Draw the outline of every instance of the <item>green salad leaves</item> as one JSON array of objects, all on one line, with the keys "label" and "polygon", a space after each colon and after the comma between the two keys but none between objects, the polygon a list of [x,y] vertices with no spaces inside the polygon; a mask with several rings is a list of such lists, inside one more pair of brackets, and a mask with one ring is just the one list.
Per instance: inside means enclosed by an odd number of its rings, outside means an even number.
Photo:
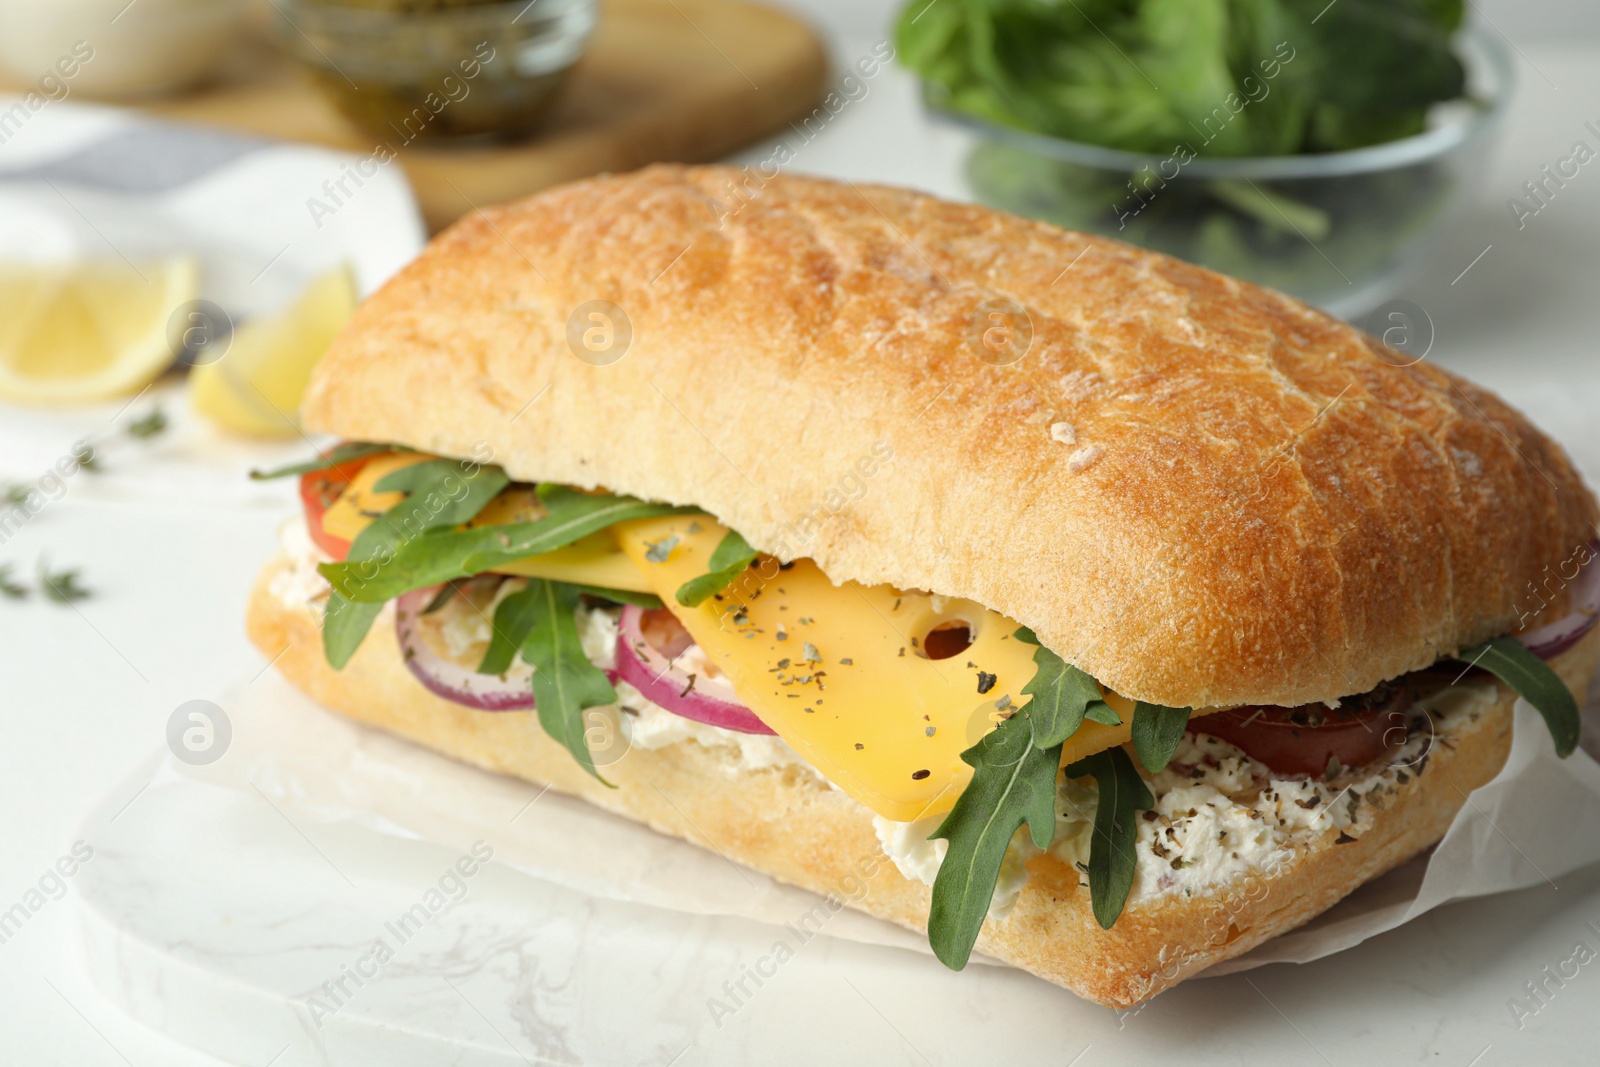
[{"label": "green salad leaves", "polygon": [[674,595],[678,603],[687,607],[697,606],[724,589],[755,561],[758,554],[737,531],[730,530],[715,548],[708,562],[709,572],[683,583]]},{"label": "green salad leaves", "polygon": [[1026,824],[1036,846],[1047,849],[1054,837],[1056,784],[1061,756],[1061,741],[1042,747],[1037,723],[1025,706],[962,754],[962,759],[974,768],[973,778],[931,838],[944,838],[950,843],[934,883],[928,926],[930,944],[936,956],[948,967],[959,970],[966,965],[988,910],[1007,848],[1018,828]]},{"label": "green salad leaves", "polygon": [[[1094,679],[1041,646],[1035,651],[1036,674],[1022,690],[1033,699],[961,756],[975,770],[970,783],[932,837],[949,840],[949,848],[934,884],[929,926],[930,943],[938,958],[954,969],[965,967],[989,907],[1008,847],[1017,830],[1026,824],[1036,846],[1048,849],[1055,831],[1045,812],[1053,813],[1061,746],[1086,720],[1107,721],[1096,714],[1097,705],[1116,722]],[[1087,871],[1092,911],[1101,927],[1111,929],[1125,906],[1137,869],[1138,813],[1156,804],[1151,790],[1126,750],[1118,745],[1072,763],[1062,771],[1068,777],[1092,776],[1099,788]],[[1536,708],[1545,719],[1559,755],[1568,756],[1577,746],[1580,723],[1577,702],[1555,671],[1513,637],[1503,636],[1455,657],[1463,664],[1492,672]],[[1131,726],[1132,748],[1147,772],[1158,773],[1169,765],[1191,718],[1191,710],[1137,701]],[[1031,630],[1018,629],[1016,639],[1039,644]]]},{"label": "green salad leaves", "polygon": [[523,658],[534,666],[533,689],[540,723],[550,736],[564,745],[587,771],[604,782],[595,767],[586,743],[582,713],[585,708],[614,704],[619,698],[604,673],[584,655],[578,636],[574,614],[578,604],[578,591],[570,585],[531,578],[528,587],[535,590],[535,624],[522,645]]},{"label": "green salad leaves", "polygon": [[[1423,133],[1437,104],[1462,98],[1466,76],[1450,40],[1462,18],[1459,0],[947,0],[907,0],[896,34],[899,60],[921,75],[928,103],[946,113],[1022,132],[988,130],[966,158],[966,178],[976,199],[988,206],[1149,248],[1323,304],[1393,267],[1449,206],[1456,180],[1447,154],[1391,167],[1363,167],[1335,178],[1266,177],[1270,167],[1220,172],[1230,158],[1280,157],[1357,149]],[[1030,133],[1137,154],[1125,161],[1032,141]]]},{"label": "green salad leaves", "polygon": [[439,531],[401,544],[378,568],[354,562],[320,564],[319,569],[339,595],[356,602],[380,604],[412,590],[468,576],[567,545],[621,521],[674,514],[697,513],[699,509],[648,503],[632,497],[585,493],[561,485],[541,484],[537,492],[547,512],[544,518],[526,522]]},{"label": "green salad leaves", "polygon": [[495,611],[491,643],[478,669],[480,673],[498,674],[507,671],[518,654],[534,668],[532,681],[536,712],[546,733],[567,748],[582,767],[604,783],[586,743],[583,713],[587,708],[614,704],[619,698],[604,673],[584,655],[574,617],[579,604],[580,586],[533,577],[523,589],[505,597]]},{"label": "green salad leaves", "polygon": [[295,476],[331,468],[344,463],[374,455],[410,451],[402,447],[366,442],[352,442],[337,446],[311,460],[266,471],[251,471],[249,477],[254,480],[267,480],[290,476]]},{"label": "green salad leaves", "polygon": [[[355,575],[376,575],[411,542],[437,529],[450,527],[470,520],[509,484],[509,478],[500,467],[439,458],[408,466],[385,475],[374,487],[381,492],[398,491],[406,493],[406,497],[368,525],[353,539],[346,563],[336,565]],[[361,644],[385,601],[359,601],[335,586],[328,600],[323,629],[324,652],[331,666],[341,670]]]},{"label": "green salad leaves", "polygon": [[1158,773],[1167,766],[1181,741],[1191,714],[1191,709],[1167,707],[1140,701],[1136,705],[1131,728],[1132,743],[1141,763],[1153,773]]},{"label": "green salad leaves", "polygon": [[504,597],[496,607],[492,620],[490,642],[477,669],[477,673],[498,675],[506,672],[520,653],[524,642],[541,616],[537,600],[539,593],[533,582],[529,582],[523,589]]},{"label": "green salad leaves", "polygon": [[630,590],[566,582],[580,593],[621,604],[630,604],[649,609],[664,608],[664,602],[654,594]]},{"label": "green salad leaves", "polygon": [[[956,970],[966,965],[990,905],[1012,835],[1025,823],[1037,847],[1047,849],[1053,840],[1056,789],[1063,745],[1088,720],[1119,726],[1121,720],[1104,701],[1099,683],[1040,644],[1031,629],[1017,629],[1015,638],[1035,646],[1036,673],[1021,692],[1033,698],[961,756],[975,771],[953,809],[931,837],[949,840],[949,847],[934,883],[929,925],[930,944],[939,959]],[[1066,770],[1068,777],[1094,776],[1101,790],[1089,863],[1090,898],[1097,920],[1108,929],[1121,912],[1132,884],[1138,826],[1131,813],[1155,803],[1137,770],[1120,746],[1073,763]],[[1180,740],[1189,711],[1139,704],[1133,728],[1141,760],[1159,758],[1163,768]],[[1147,745],[1138,745],[1141,731],[1151,736]]]},{"label": "green salad leaves", "polygon": [[1099,788],[1088,869],[1088,877],[1092,910],[1101,928],[1110,929],[1120,915],[1132,886],[1137,867],[1137,812],[1155,806],[1153,795],[1124,750],[1113,746],[1068,766],[1065,772],[1069,777],[1093,775]]},{"label": "green salad leaves", "polygon": [[1429,106],[1463,94],[1466,74],[1450,43],[1463,15],[1459,0],[1184,0],[909,0],[896,27],[897,54],[952,108],[994,122],[1090,144],[1141,152],[1167,153],[1176,143],[1192,142],[1223,107],[1232,117],[1214,128],[1203,151],[1216,156],[1280,155],[1352,149],[1422,132]]},{"label": "green salad leaves", "polygon": [[1579,708],[1571,691],[1551,667],[1543,660],[1534,655],[1514,636],[1502,636],[1484,644],[1462,652],[1456,658],[1462,663],[1489,671],[1509,686],[1541,714],[1551,734],[1558,757],[1571,755],[1578,743],[1581,723]]},{"label": "green salad leaves", "polygon": [[[364,528],[352,542],[347,561],[319,565],[332,587],[323,621],[324,650],[330,664],[340,670],[356,651],[385,603],[408,592],[443,582],[444,587],[426,610],[438,610],[457,592],[462,581],[497,566],[559,548],[620,521],[695,510],[646,503],[631,497],[585,493],[562,485],[542,484],[536,490],[547,514],[535,521],[469,529],[463,527],[511,483],[500,466],[437,458],[394,470],[376,483],[376,491],[405,493],[404,499]],[[587,746],[584,710],[617,702],[617,694],[603,672],[583,653],[574,617],[581,595],[588,594],[616,602],[661,607],[654,595],[533,578],[522,589],[503,598],[495,610],[489,646],[477,671],[503,675],[519,656],[533,667],[534,708],[545,731],[569,750],[583,768],[603,782]],[[268,473],[268,477],[302,474],[392,449],[367,444],[338,447],[317,460]]]},{"label": "green salad leaves", "polygon": [[1020,628],[1013,634],[1018,640],[1037,646],[1034,656],[1037,672],[1021,691],[1033,698],[1026,707],[1035,722],[1041,745],[1059,745],[1074,734],[1086,718],[1108,725],[1119,725],[1121,720],[1103,699],[1098,683],[1091,677],[1041,646],[1031,630]]},{"label": "green salad leaves", "polygon": [[[443,583],[423,614],[441,610],[471,578],[498,565],[559,548],[622,520],[697,510],[649,504],[630,497],[584,493],[563,485],[543,484],[536,489],[547,514],[535,521],[474,529],[462,528],[511,483],[502,467],[440,457],[393,470],[374,485],[376,491],[404,493],[403,499],[356,534],[345,562],[320,565],[332,587],[324,615],[323,641],[326,658],[335,669],[343,669],[360,645],[386,602],[413,590]],[[490,642],[477,671],[503,675],[519,656],[534,668],[532,686],[540,724],[590,773],[603,782],[586,744],[584,719],[586,708],[614,704],[618,696],[603,672],[583,653],[574,616],[582,595],[658,608],[662,601],[650,594],[533,578],[525,587],[503,598],[495,610]],[[370,456],[406,450],[384,445],[357,443],[338,446],[315,459],[266,472],[254,472],[251,477],[272,478],[306,474]]]}]

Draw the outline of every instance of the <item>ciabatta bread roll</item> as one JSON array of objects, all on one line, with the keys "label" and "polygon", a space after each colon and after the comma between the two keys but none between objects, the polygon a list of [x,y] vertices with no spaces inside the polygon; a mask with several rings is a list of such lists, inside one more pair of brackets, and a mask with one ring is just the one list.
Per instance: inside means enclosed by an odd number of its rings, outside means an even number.
[{"label": "ciabatta bread roll", "polygon": [[[830,577],[968,597],[1031,627],[1046,646],[1116,691],[1166,705],[1299,704],[1360,691],[1523,624],[1532,583],[1594,537],[1597,506],[1561,449],[1495,396],[1427,362],[1412,363],[1339,320],[1271,291],[1121,243],[901,190],[787,176],[769,181],[738,210],[725,205],[739,170],[664,166],[564,187],[459,221],[364,305],[317,370],[302,410],[307,428],[462,457],[483,446],[513,477],[556,481],[704,508],[762,550],[812,557]],[[575,357],[567,338],[572,312],[599,299],[623,311],[632,339],[618,361],[599,366]],[[842,479],[879,440],[892,445],[897,468],[836,515],[826,505]],[[984,346],[997,313],[1012,346]]]},{"label": "ciabatta bread roll", "polygon": [[[1593,558],[1597,505],[1561,449],[1496,397],[1427,362],[1413,363],[1345,324],[1289,298],[1151,252],[905,191],[793,177],[758,180],[728,167],[662,167],[578,183],[460,221],[367,302],[316,370],[302,413],[309,429],[493,466],[537,512],[525,482],[596,490],[704,511],[683,529],[727,528],[773,565],[811,560],[828,580],[941,603],[959,597],[1035,652],[1029,664],[1065,664],[1125,715],[1083,721],[1079,736],[1117,724],[1125,733],[1058,761],[1077,770],[1056,778],[1056,829],[1012,835],[988,910],[967,916],[979,949],[1107,1005],[1129,1005],[1297,925],[1438,840],[1471,790],[1495,776],[1509,749],[1512,689],[1458,663],[1453,682],[1415,685],[1416,674],[1509,633],[1582,617],[1571,570]],[[739,728],[693,727],[620,681],[613,693],[635,727],[627,755],[591,777],[532,711],[488,713],[430,693],[385,614],[342,670],[322,650],[323,581],[309,546],[269,563],[250,602],[250,636],[295,684],[329,707],[481,767],[543,783],[896,923],[924,930],[946,842],[928,840],[974,773],[960,764],[926,820],[889,812],[859,782],[821,773],[805,719],[765,722],[781,735],[754,764]],[[1290,772],[1221,740],[1221,707],[1330,708],[1402,692],[1406,727],[1381,758]],[[1151,790],[1114,829],[1130,849],[1120,914],[1096,911],[1087,885],[1106,872],[1088,758],[1100,753]],[[513,573],[587,590],[574,618],[581,633],[616,633],[623,599],[550,567]],[[1127,713],[1195,712],[1164,770],[1134,728],[1126,757]],[[998,719],[976,719],[992,739],[1034,721],[1027,688],[991,693],[995,675],[967,662]],[[1548,653],[1560,683],[1583,693],[1600,649],[1594,630]],[[321,517],[343,488],[324,481],[307,530],[331,552],[373,516],[348,507],[338,534]],[[668,585],[648,584],[706,653],[738,658]],[[615,535],[634,579],[686,548]],[[787,685],[853,664],[808,642]],[[1548,682],[1540,706],[1559,735],[1558,681],[1514,640],[1507,648]],[[1042,739],[1028,749],[1048,789],[1059,755]],[[453,573],[447,568],[404,588],[415,597]],[[884,702],[826,713],[875,715]]]}]

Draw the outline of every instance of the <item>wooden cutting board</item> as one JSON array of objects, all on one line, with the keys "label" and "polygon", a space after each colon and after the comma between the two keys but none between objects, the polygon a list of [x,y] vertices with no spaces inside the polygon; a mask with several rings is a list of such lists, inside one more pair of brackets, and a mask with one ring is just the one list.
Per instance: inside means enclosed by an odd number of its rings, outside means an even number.
[{"label": "wooden cutting board", "polygon": [[[722,157],[808,114],[822,98],[828,69],[824,48],[810,28],[788,14],[744,0],[602,0],[600,26],[539,135],[513,144],[446,148],[409,146],[398,151],[432,232],[474,208],[515,199],[552,185],[601,172],[629,170],[655,161],[702,161]],[[144,106],[162,116],[370,154],[378,140],[345,120],[261,31],[253,35],[222,79],[188,95]]]}]

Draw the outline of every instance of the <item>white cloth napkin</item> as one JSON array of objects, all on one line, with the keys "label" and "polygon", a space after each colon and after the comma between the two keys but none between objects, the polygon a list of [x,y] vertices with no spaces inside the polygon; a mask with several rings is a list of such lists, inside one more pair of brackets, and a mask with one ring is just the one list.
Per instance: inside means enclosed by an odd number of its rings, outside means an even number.
[{"label": "white cloth napkin", "polygon": [[[0,122],[0,261],[45,262],[87,258],[134,262],[178,254],[196,257],[200,268],[200,297],[220,305],[236,323],[283,309],[315,275],[344,262],[353,268],[362,295],[374,290],[422,249],[427,236],[409,186],[398,166],[386,166],[357,186],[345,176],[356,155],[150,119],[133,111],[53,101],[17,122]],[[0,407],[0,483],[33,483],[81,440],[104,441],[101,473],[79,472],[68,479],[68,491],[91,497],[280,505],[287,499],[280,485],[249,482],[246,471],[311,452],[306,441],[260,444],[227,437],[188,414],[182,390],[170,379],[141,396],[65,411]],[[117,431],[158,404],[167,412],[172,429],[147,444],[129,441]],[[313,197],[329,202],[324,183],[342,180],[349,192],[333,215],[313,216],[306,201]],[[19,99],[0,96],[0,116]]]}]

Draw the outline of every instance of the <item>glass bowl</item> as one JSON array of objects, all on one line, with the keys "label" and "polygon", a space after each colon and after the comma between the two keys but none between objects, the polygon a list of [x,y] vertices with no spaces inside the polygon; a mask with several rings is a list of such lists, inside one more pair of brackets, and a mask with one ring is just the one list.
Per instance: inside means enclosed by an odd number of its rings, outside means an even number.
[{"label": "glass bowl", "polygon": [[135,5],[123,0],[0,0],[0,62],[23,87],[54,101],[75,93],[109,99],[141,99],[174,94],[205,81],[230,61],[246,23],[249,0],[143,0]]},{"label": "glass bowl", "polygon": [[1512,90],[1512,65],[1499,39],[1473,27],[1458,36],[1458,47],[1468,72],[1468,97],[1434,107],[1424,133],[1388,143],[1344,152],[1271,157],[1207,157],[1191,148],[1159,156],[1094,146],[995,124],[945,107],[932,87],[924,87],[924,102],[935,118],[975,131],[979,139],[966,160],[966,176],[974,196],[983,204],[1067,227],[1116,238],[1287,292],[1346,319],[1369,312],[1415,275],[1467,201],[1481,176]]},{"label": "glass bowl", "polygon": [[538,127],[568,73],[583,53],[597,20],[596,0],[518,0],[484,3],[471,0],[277,0],[279,42],[307,69],[320,89],[347,118],[397,149],[414,141],[516,138]]}]

